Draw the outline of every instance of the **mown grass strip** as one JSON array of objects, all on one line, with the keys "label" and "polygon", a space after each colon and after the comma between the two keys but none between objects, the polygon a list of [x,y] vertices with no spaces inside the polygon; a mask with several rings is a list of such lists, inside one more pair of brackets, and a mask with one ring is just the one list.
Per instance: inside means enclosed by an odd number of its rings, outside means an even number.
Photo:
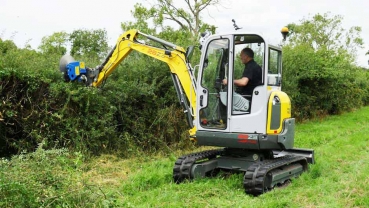
[{"label": "mown grass strip", "polygon": [[176,157],[163,158],[165,157],[138,159],[132,159],[125,164],[130,171],[126,179],[122,180],[118,188],[103,187],[115,197],[117,205],[127,207],[365,207],[369,206],[369,191],[368,182],[369,166],[367,162],[369,158],[369,124],[369,106],[353,112],[338,116],[332,116],[322,120],[316,120],[297,125],[295,147],[315,149],[316,164],[310,166],[310,170],[299,178],[293,181],[289,186],[282,189],[277,189],[259,197],[253,197],[245,194],[242,185],[242,174],[231,175],[221,174],[214,178],[208,178],[178,185],[172,182],[172,167]]}]

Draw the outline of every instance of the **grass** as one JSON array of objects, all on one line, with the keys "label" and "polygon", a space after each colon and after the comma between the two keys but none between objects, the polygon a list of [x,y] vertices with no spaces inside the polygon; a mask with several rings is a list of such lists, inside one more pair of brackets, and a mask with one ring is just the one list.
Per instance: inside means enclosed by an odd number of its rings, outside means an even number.
[{"label": "grass", "polygon": [[369,207],[369,167],[368,163],[369,159],[369,106],[353,112],[338,116],[332,116],[320,121],[310,121],[297,125],[296,132],[295,147],[315,149],[316,164],[310,166],[310,170],[294,181],[288,186],[282,189],[277,189],[258,197],[253,197],[245,194],[242,185],[243,176],[239,174],[229,175],[221,174],[215,178],[208,178],[178,185],[172,182],[172,168],[177,156],[184,153],[175,153],[169,157],[157,156],[153,158],[142,155],[134,159],[121,160],[113,156],[103,156],[95,159],[89,164],[90,170],[85,173],[86,177],[90,177],[90,183],[97,184],[111,196],[115,198],[115,204],[124,207]]},{"label": "grass", "polygon": [[[94,206],[99,207],[207,207],[364,207],[369,207],[369,167],[368,162],[369,158],[369,107],[365,107],[356,111],[338,116],[332,116],[322,120],[310,121],[297,125],[296,132],[295,147],[315,149],[316,165],[310,165],[309,171],[293,181],[289,186],[271,191],[258,197],[253,197],[245,194],[242,186],[243,174],[220,174],[214,178],[207,178],[180,184],[172,183],[172,168],[177,157],[188,152],[180,151],[174,152],[170,155],[138,155],[134,158],[128,159],[122,159],[112,155],[103,155],[89,160],[84,163],[80,164],[80,159],[72,158],[61,164],[65,166],[69,164],[68,168],[57,168],[60,174],[65,173],[56,184],[54,175],[49,175],[53,180],[46,180],[55,185],[66,189],[58,189],[38,183],[40,176],[33,175],[36,186],[32,188],[32,184],[23,187],[22,194],[33,194],[31,198],[36,198],[32,206],[23,200],[22,205],[29,207],[45,207],[49,206],[72,207]],[[2,169],[3,181],[0,185],[0,200],[2,194],[6,194],[8,202],[0,203],[5,207],[17,207],[17,202],[11,200],[19,200],[19,194],[15,198],[17,190],[10,191],[2,190],[1,187],[19,187],[17,180],[10,177],[17,178],[15,163]],[[40,202],[33,192],[38,191],[37,187],[45,188],[54,194],[52,199],[44,193],[44,205]],[[43,165],[48,164],[48,170],[56,164],[56,159],[48,161],[42,156]],[[27,168],[32,172],[31,158],[27,163]],[[58,194],[62,196],[65,191],[69,195],[64,195],[65,200],[58,198]],[[77,191],[68,193],[69,187],[74,187]],[[21,174],[24,182],[27,174]],[[12,180],[7,186],[6,180]],[[200,148],[194,151],[200,151],[205,148]],[[36,166],[41,161],[36,161]]]}]

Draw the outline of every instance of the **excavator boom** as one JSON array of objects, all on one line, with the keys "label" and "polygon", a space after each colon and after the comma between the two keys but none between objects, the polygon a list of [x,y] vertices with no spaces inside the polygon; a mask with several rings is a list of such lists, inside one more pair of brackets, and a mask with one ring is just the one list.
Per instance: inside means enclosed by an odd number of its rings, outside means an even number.
[{"label": "excavator boom", "polygon": [[[134,29],[126,32],[118,38],[117,43],[107,56],[102,64],[94,68],[86,68],[84,62],[76,62],[69,56],[62,57],[60,64],[60,70],[65,73],[64,76],[67,80],[77,80],[84,81],[88,86],[99,87],[112,73],[127,56],[134,50],[140,53],[145,54],[153,58],[166,63],[169,67],[176,91],[180,102],[183,107],[186,114],[187,121],[190,127],[190,136],[194,137],[196,133],[196,129],[193,123],[195,118],[196,106],[196,81],[193,74],[193,70],[186,56],[186,51],[181,47],[156,37],[142,33]],[[154,42],[161,44],[165,48],[160,48],[148,45],[138,40],[138,36],[143,36]]]}]

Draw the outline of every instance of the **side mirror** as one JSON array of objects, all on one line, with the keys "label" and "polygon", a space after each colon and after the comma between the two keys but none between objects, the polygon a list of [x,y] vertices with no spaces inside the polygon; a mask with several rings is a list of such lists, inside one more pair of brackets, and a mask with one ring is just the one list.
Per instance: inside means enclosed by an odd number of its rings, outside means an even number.
[{"label": "side mirror", "polygon": [[199,41],[200,43],[199,49],[201,50],[202,47],[207,38],[211,35],[213,34],[209,31],[207,29],[206,31],[200,34],[200,36],[201,36]]},{"label": "side mirror", "polygon": [[194,46],[189,46],[186,51],[185,56],[187,62],[189,62],[189,61],[191,58],[193,54],[194,50]]}]

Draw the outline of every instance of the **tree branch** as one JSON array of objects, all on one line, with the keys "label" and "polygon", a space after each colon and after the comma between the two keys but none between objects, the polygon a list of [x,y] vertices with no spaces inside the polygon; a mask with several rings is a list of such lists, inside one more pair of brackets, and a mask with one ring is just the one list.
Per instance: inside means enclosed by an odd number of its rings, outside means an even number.
[{"label": "tree branch", "polygon": [[[190,31],[194,31],[193,27],[190,21],[187,17],[184,16],[182,12],[177,9],[179,8],[177,8],[168,1],[170,0],[164,0],[164,1],[167,5],[169,7],[169,11],[171,9],[175,10],[179,17],[181,17],[188,25],[188,29],[189,27]],[[172,12],[168,11],[165,14],[169,15],[172,19],[170,19],[176,22],[181,25],[182,28],[184,28],[182,23],[177,18],[173,16]],[[162,8],[165,8],[165,5],[162,5]]]},{"label": "tree branch", "polygon": [[179,24],[182,29],[187,29],[186,26],[183,25],[180,21],[175,18],[171,16],[169,17],[164,17],[164,19],[175,21],[178,25]]},{"label": "tree branch", "polygon": [[198,12],[200,12],[204,9],[210,5],[217,4],[218,2],[218,0],[209,0],[203,4],[200,4]]},{"label": "tree branch", "polygon": [[195,11],[193,9],[191,4],[189,0],[185,0],[185,1],[187,4],[190,10],[193,15],[195,14]]}]

